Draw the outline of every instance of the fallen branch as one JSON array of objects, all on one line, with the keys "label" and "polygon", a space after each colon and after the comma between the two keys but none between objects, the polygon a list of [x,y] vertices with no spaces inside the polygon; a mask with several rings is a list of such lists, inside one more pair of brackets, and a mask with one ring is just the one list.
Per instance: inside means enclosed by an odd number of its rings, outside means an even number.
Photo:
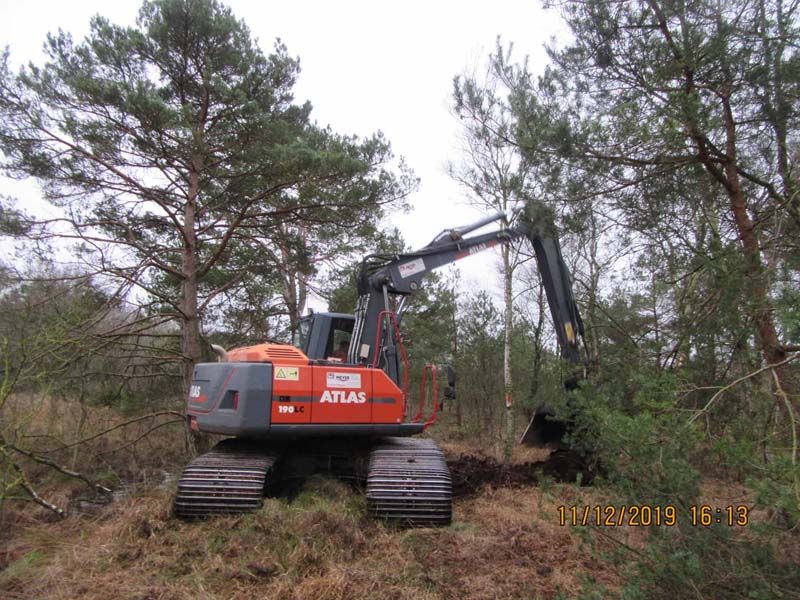
[{"label": "fallen branch", "polygon": [[[6,443],[6,447],[19,453],[38,463],[46,465],[63,474],[80,480],[84,482],[89,486],[103,493],[110,494],[111,490],[91,480],[87,477],[79,472],[73,471],[56,463],[52,460],[44,456],[42,456],[34,452],[17,447],[14,444]],[[13,461],[11,462],[18,468]]]},{"label": "fallen branch", "polygon": [[64,510],[42,498],[31,485],[22,469],[11,457],[5,449],[2,449],[3,454],[19,477],[15,483],[21,487],[30,497],[32,501],[49,510],[56,514],[59,518],[63,518],[67,515]]}]

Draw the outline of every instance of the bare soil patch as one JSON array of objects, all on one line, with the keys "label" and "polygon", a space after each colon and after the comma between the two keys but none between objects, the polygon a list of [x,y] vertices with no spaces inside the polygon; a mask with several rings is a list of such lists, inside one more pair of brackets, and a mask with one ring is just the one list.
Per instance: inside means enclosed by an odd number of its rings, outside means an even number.
[{"label": "bare soil patch", "polygon": [[448,463],[453,481],[454,497],[463,497],[478,493],[484,485],[493,488],[516,487],[535,485],[544,476],[561,483],[578,483],[588,485],[594,480],[594,473],[584,460],[574,453],[562,451],[555,451],[542,460],[505,464],[490,456],[465,454],[453,457],[448,455]]}]

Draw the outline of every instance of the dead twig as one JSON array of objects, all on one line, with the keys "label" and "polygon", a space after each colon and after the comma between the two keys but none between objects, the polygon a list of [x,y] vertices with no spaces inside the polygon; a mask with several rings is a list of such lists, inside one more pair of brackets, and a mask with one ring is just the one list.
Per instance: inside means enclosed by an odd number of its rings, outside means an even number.
[{"label": "dead twig", "polygon": [[[791,401],[781,385],[780,379],[773,368],[771,371],[776,388],[776,393],[783,401],[786,407],[791,426],[792,439],[791,462],[793,467],[797,466],[798,439],[797,428],[797,424]],[[800,482],[798,479],[798,473],[796,467],[794,470],[794,492],[798,505],[800,505]]]},{"label": "dead twig", "polygon": [[[21,454],[38,463],[46,465],[63,474],[80,480],[84,482],[89,486],[99,491],[108,494],[112,493],[110,489],[97,483],[80,473],[69,469],[58,464],[49,458],[34,452],[20,448],[13,444],[6,442],[5,447]],[[12,461],[12,464],[17,464]]]},{"label": "dead twig", "polygon": [[177,411],[168,410],[166,411],[160,411],[134,418],[116,425],[103,431],[69,444],[65,444],[59,448],[51,449],[43,451],[45,453],[50,453],[64,450],[91,441],[118,429],[149,418],[153,418],[158,416],[169,415],[175,416],[184,419],[185,415]]},{"label": "dead twig", "polygon": [[689,419],[688,424],[692,424],[696,420],[702,415],[706,413],[714,402],[727,391],[739,384],[766,371],[771,370],[788,363],[796,359],[800,358],[800,354],[796,354],[776,363],[767,365],[735,380],[729,384],[719,389],[711,398],[702,409],[698,411]]},{"label": "dead twig", "polygon": [[28,480],[23,470],[13,459],[5,448],[0,449],[8,461],[15,472],[19,477],[14,483],[23,489],[30,497],[33,502],[53,512],[60,518],[64,518],[67,514],[64,510],[41,497],[32,486]]},{"label": "dead twig", "polygon": [[175,419],[177,420],[166,421],[152,427],[142,434],[137,437],[133,440],[115,448],[98,453],[99,456],[101,456],[114,453],[134,445],[144,438],[146,437],[156,430],[167,425],[184,423],[184,419]]}]

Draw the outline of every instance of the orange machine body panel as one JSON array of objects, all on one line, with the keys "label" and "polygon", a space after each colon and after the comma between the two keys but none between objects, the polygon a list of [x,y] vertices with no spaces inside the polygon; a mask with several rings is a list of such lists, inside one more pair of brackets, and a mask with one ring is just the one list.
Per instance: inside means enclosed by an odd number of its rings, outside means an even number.
[{"label": "orange machine body panel", "polygon": [[383,370],[377,369],[368,369],[372,376],[373,387],[372,390],[373,395],[371,401],[373,406],[372,411],[372,423],[401,423],[404,417],[405,407],[402,390],[395,384]]},{"label": "orange machine body panel", "polygon": [[402,423],[405,409],[402,392],[383,370],[342,364],[312,364],[304,353],[292,346],[279,344],[261,344],[253,346],[234,349],[228,352],[228,362],[270,362],[273,366],[272,397],[264,400],[270,402],[270,422],[274,424],[379,424],[395,424]]},{"label": "orange machine body panel", "polygon": [[273,363],[272,403],[270,414],[272,424],[335,424],[402,423],[405,408],[402,392],[382,370],[344,365],[314,365],[296,366]]},{"label": "orange machine body panel", "polygon": [[372,377],[369,369],[341,366],[313,366],[313,380],[312,423],[372,423]]},{"label": "orange machine body panel", "polygon": [[273,364],[272,398],[266,400],[271,402],[270,418],[272,423],[281,424],[299,424],[311,422],[312,406],[312,393],[313,367],[309,366],[307,358],[304,366],[297,366],[282,362]]},{"label": "orange machine body panel", "polygon": [[227,356],[228,362],[271,362],[275,364],[279,363],[283,365],[295,366],[300,365],[309,365],[309,358],[301,351],[293,346],[282,344],[260,344],[252,346],[239,348],[228,351]]}]

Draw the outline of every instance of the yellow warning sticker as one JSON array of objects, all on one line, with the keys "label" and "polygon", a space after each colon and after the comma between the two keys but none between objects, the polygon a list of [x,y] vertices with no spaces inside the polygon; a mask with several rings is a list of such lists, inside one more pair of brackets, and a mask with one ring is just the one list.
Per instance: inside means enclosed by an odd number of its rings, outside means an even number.
[{"label": "yellow warning sticker", "polygon": [[299,367],[283,367],[277,367],[275,374],[275,380],[299,381]]}]

